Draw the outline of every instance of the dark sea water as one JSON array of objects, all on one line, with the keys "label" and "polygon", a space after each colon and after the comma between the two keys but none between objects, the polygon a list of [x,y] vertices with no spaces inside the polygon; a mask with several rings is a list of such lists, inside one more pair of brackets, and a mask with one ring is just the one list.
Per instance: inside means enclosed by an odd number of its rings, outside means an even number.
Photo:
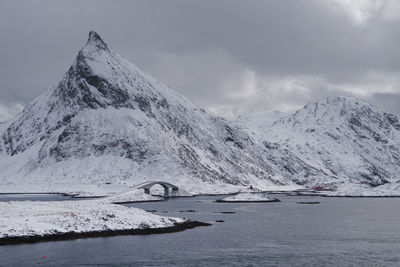
[{"label": "dark sea water", "polygon": [[23,201],[27,200],[32,201],[59,201],[72,200],[73,198],[59,194],[46,194],[42,193],[44,194],[0,194],[0,201]]},{"label": "dark sea water", "polygon": [[[156,209],[158,214],[172,216],[183,216],[214,224],[209,227],[201,227],[176,233],[139,236],[122,236],[102,238],[96,238],[6,246],[0,247],[0,265],[7,266],[124,266],[400,266],[400,198],[339,198],[293,197],[278,195],[282,202],[276,203],[216,203],[212,201],[219,197],[202,197],[173,199],[163,202],[141,203],[128,205],[150,210]],[[298,201],[320,201],[315,205],[299,205]],[[221,211],[236,212],[232,214],[213,213]],[[179,212],[193,209],[197,212]],[[217,219],[225,222],[216,223]]]}]

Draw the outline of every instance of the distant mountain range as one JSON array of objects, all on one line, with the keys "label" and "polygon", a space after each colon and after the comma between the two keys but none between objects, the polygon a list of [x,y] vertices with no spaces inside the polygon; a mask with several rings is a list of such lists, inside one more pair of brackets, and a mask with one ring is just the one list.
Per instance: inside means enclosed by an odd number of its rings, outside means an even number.
[{"label": "distant mountain range", "polygon": [[[383,194],[399,194],[400,172],[400,122],[395,115],[378,109],[362,100],[350,97],[332,97],[310,104],[290,115],[275,112],[275,119],[270,119],[271,115],[259,116],[251,118],[237,120],[237,124],[249,132],[258,140],[268,146],[287,149],[308,164],[326,174],[322,179],[304,178],[297,180],[293,179],[294,182],[307,185],[334,188],[353,194],[354,187],[370,192],[375,191]],[[382,188],[387,192],[381,193]]]},{"label": "distant mountain range", "polygon": [[95,32],[90,32],[88,41],[62,79],[25,107],[24,111],[11,121],[0,125],[0,185],[46,185],[49,190],[60,192],[82,189],[79,185],[101,185],[106,183],[132,185],[148,180],[162,180],[174,183],[188,191],[196,193],[223,192],[238,187],[254,187],[262,189],[272,185],[302,185],[307,187],[320,186],[335,188],[350,185],[372,188],[384,186],[395,192],[399,174],[400,125],[396,116],[379,110],[361,100],[337,97],[310,104],[292,115],[277,112],[272,115],[240,118],[233,123],[209,113],[153,78],[112,50]]}]

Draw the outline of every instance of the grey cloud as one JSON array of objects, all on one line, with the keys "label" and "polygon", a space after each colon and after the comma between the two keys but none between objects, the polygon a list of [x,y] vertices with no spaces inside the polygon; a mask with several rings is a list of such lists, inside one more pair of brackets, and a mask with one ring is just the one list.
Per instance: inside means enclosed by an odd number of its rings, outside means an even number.
[{"label": "grey cloud", "polygon": [[22,111],[24,106],[22,104],[18,103],[10,104],[5,104],[0,102],[0,123],[8,120],[13,118],[16,115]]},{"label": "grey cloud", "polygon": [[[354,95],[364,97],[381,107],[394,106],[392,98],[381,96],[389,92],[380,91],[380,86],[387,86],[388,82],[384,75],[371,80],[367,74],[374,72],[396,75],[400,73],[400,63],[398,50],[400,46],[399,19],[386,20],[379,14],[363,25],[355,24],[347,14],[333,10],[332,6],[321,0],[296,0],[249,1],[229,0],[191,1],[181,0],[159,1],[146,0],[140,1],[19,1],[12,0],[0,2],[0,102],[27,103],[61,78],[84,43],[90,30],[95,30],[117,51],[160,80],[197,103],[228,117],[247,112],[254,113],[278,109],[287,110],[302,106],[307,102],[331,95]],[[252,72],[255,80],[253,94],[247,95],[245,87]],[[400,83],[394,79],[390,85],[392,89],[391,94],[400,93]]]},{"label": "grey cloud", "polygon": [[370,103],[374,104],[381,107],[386,111],[396,114],[400,114],[400,93],[376,93],[368,99]]}]

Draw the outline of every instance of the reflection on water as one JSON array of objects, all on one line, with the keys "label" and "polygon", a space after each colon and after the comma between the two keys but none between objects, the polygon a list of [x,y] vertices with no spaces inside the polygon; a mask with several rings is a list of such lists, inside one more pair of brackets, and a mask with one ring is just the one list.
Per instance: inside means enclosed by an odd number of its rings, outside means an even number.
[{"label": "reflection on water", "polygon": [[[228,266],[251,266],[255,265],[272,266],[394,266],[399,264],[400,256],[400,211],[398,198],[338,198],[292,197],[280,195],[281,203],[216,203],[212,201],[219,197],[204,197],[173,199],[164,202],[138,203],[128,205],[150,210],[157,210],[156,214],[171,216],[187,217],[202,221],[214,223],[209,227],[201,227],[177,233],[140,236],[123,236],[74,240],[0,247],[0,257],[3,265],[37,265],[45,263],[52,265],[93,265],[182,266],[213,266],[218,264]],[[320,201],[318,205],[300,205],[295,203],[302,201]],[[216,213],[222,211],[236,212],[233,214]],[[193,209],[196,212],[180,212]],[[224,220],[217,224],[215,220]],[[42,255],[48,256],[43,260]]]}]

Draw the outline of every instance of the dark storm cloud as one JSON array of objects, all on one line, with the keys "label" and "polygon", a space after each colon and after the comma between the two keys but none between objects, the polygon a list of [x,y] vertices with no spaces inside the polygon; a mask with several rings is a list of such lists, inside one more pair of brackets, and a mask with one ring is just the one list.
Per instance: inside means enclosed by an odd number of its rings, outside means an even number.
[{"label": "dark storm cloud", "polygon": [[[332,95],[356,95],[383,107],[387,104],[393,106],[392,111],[399,113],[388,94],[400,94],[399,82],[400,62],[398,48],[400,44],[400,22],[393,12],[388,15],[385,8],[376,9],[362,24],[350,16],[358,7],[340,6],[340,0],[329,0],[214,1],[150,1],[0,1],[0,117],[8,110],[16,111],[19,103],[25,104],[61,78],[84,43],[90,30],[95,30],[117,51],[151,74],[192,100],[224,116],[230,117],[245,112],[255,113],[275,109],[289,111],[299,107],[309,101]],[[379,0],[369,0],[384,7],[387,1]],[[363,5],[361,11],[366,11]]]}]

